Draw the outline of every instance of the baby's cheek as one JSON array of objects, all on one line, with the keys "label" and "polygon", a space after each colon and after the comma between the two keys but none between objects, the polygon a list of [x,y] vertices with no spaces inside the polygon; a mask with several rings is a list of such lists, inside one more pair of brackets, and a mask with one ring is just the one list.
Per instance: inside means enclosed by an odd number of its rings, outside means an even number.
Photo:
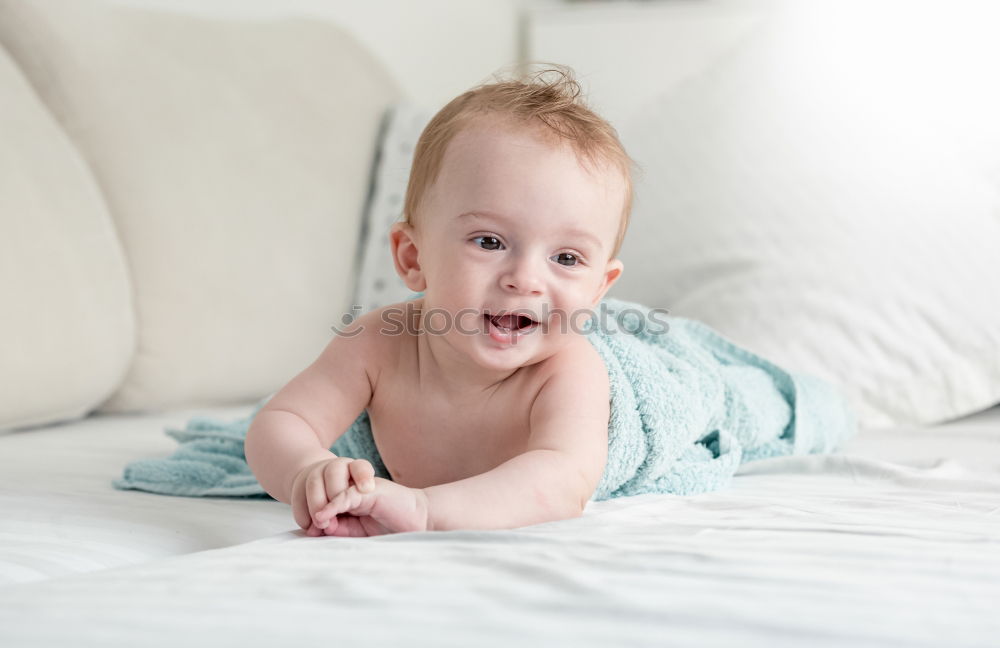
[{"label": "baby's cheek", "polygon": [[584,332],[585,323],[589,320],[590,316],[587,312],[579,310],[563,312],[559,311],[554,314],[550,321],[548,333],[551,335],[562,335],[567,336]]},{"label": "baby's cheek", "polygon": [[485,320],[482,312],[470,308],[461,310],[456,316],[456,327],[458,332],[469,335],[474,335],[485,331]]}]

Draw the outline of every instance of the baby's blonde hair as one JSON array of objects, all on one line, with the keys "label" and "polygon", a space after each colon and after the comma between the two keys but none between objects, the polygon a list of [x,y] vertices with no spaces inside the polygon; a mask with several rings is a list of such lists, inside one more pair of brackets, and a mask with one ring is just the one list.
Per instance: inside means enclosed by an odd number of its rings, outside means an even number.
[{"label": "baby's blonde hair", "polygon": [[475,118],[489,115],[512,120],[517,125],[539,125],[547,128],[551,134],[569,143],[580,158],[593,166],[608,162],[621,172],[625,186],[625,197],[618,231],[610,258],[618,255],[629,221],[633,193],[631,176],[633,163],[625,151],[614,128],[585,104],[580,86],[569,67],[552,65],[519,79],[504,80],[500,78],[472,89],[453,99],[434,116],[423,131],[416,146],[404,206],[404,221],[411,224],[425,192],[437,179],[447,146],[454,137]]}]

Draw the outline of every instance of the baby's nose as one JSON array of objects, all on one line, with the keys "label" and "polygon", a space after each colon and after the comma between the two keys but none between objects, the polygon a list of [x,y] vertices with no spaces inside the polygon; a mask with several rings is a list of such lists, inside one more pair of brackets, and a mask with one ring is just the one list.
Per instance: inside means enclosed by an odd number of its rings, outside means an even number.
[{"label": "baby's nose", "polygon": [[509,271],[505,273],[501,279],[502,284],[505,290],[518,294],[529,295],[539,295],[543,294],[543,283],[537,269],[529,261],[522,261],[513,266]]}]

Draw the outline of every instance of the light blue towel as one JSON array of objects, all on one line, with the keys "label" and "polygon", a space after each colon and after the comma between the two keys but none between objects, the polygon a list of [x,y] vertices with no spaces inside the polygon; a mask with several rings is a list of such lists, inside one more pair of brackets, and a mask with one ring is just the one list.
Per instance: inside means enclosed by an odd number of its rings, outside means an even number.
[{"label": "light blue towel", "polygon": [[[607,365],[611,388],[608,462],[592,500],[651,493],[696,494],[725,487],[741,463],[764,458],[832,451],[856,430],[855,419],[844,398],[828,384],[808,375],[792,374],[724,339],[704,324],[614,299],[603,300],[586,334]],[[267,496],[247,467],[242,444],[253,415],[229,423],[205,418],[193,418],[183,430],[166,430],[181,446],[170,458],[139,460],[126,466],[123,477],[112,484],[117,488],[187,496]],[[379,476],[389,477],[372,437],[367,414],[363,412],[331,449],[337,455],[369,459]]]}]

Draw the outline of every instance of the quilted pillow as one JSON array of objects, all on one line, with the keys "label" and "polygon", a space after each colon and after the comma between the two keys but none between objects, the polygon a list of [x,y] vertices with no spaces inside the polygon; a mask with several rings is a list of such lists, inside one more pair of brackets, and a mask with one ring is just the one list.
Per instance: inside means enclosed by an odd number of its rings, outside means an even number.
[{"label": "quilted pillow", "polygon": [[423,129],[433,116],[430,111],[409,103],[401,103],[392,107],[385,115],[379,143],[371,197],[365,213],[360,270],[352,307],[356,315],[375,308],[407,299],[412,293],[395,271],[388,235],[392,225],[401,219],[412,159],[416,144]]}]

